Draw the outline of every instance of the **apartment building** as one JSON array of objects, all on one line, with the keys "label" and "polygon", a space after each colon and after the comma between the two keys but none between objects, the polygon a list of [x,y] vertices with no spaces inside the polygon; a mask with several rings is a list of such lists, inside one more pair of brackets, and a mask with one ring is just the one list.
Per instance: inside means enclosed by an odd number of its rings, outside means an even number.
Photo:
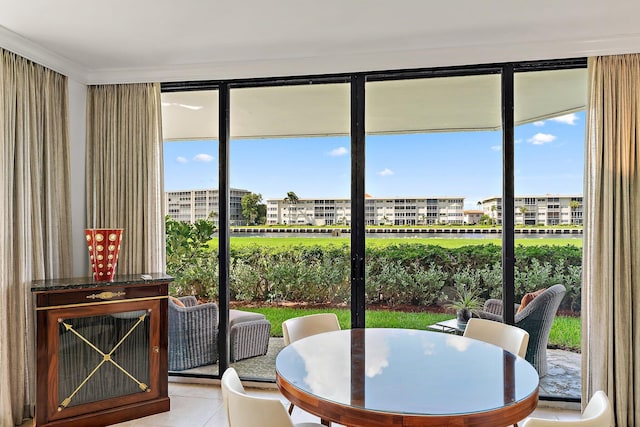
[{"label": "apartment building", "polygon": [[[464,224],[463,208],[464,204],[464,197],[457,197],[415,198],[385,198],[367,197],[365,201],[365,217],[366,225],[418,225],[441,224]],[[351,201],[347,198],[342,199],[299,199],[295,205],[282,199],[267,199],[267,225],[279,224],[318,225],[331,225],[340,224],[349,225],[351,221]]]},{"label": "apartment building", "polygon": [[464,223],[470,225],[480,224],[481,218],[484,213],[482,210],[464,210],[463,215],[464,213]]},{"label": "apartment building", "polygon": [[[192,223],[200,219],[212,218],[216,225],[219,217],[219,193],[217,189],[202,189],[200,190],[184,190],[169,192],[165,192],[164,205],[165,211],[171,219]],[[250,192],[246,190],[232,188],[230,191],[230,225],[246,225],[242,213],[241,199]]]},{"label": "apartment building", "polygon": [[[514,200],[515,225],[583,225],[583,197],[580,195],[528,195],[526,196],[517,196]],[[491,197],[481,201],[482,211],[486,215],[496,224],[502,224],[502,197]]]}]

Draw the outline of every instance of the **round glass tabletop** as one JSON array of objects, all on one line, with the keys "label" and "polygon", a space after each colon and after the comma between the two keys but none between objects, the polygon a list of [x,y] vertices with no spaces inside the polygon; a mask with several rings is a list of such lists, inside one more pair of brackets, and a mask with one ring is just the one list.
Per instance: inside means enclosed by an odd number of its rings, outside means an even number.
[{"label": "round glass tabletop", "polygon": [[539,379],[536,370],[525,360],[488,343],[456,335],[408,329],[354,329],[319,334],[294,342],[279,353],[275,364],[278,378],[305,395],[343,406],[399,414],[434,415],[449,416],[485,412],[504,408],[530,398],[537,393]]}]

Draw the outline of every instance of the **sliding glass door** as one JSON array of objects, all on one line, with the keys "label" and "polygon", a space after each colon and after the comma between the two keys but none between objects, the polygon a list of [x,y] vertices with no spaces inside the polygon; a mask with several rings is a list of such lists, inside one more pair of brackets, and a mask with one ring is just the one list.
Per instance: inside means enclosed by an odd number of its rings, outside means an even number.
[{"label": "sliding glass door", "polygon": [[[285,319],[321,311],[335,311],[343,327],[395,327],[425,329],[447,320],[461,330],[454,318],[464,296],[477,313],[487,300],[519,304],[525,293],[562,281],[568,290],[548,340],[550,347],[564,347],[562,334],[577,329],[564,321],[566,310],[579,311],[580,266],[571,260],[579,258],[582,189],[574,185],[580,178],[583,133],[567,133],[583,121],[585,61],[548,62],[295,78],[244,80],[181,84],[164,85],[163,102],[167,125],[183,115],[178,133],[165,132],[165,154],[167,185],[180,174],[188,175],[205,163],[208,172],[196,173],[193,179],[208,185],[183,188],[166,205],[169,216],[177,215],[175,229],[197,222],[202,214],[214,227],[212,237],[196,251],[214,249],[197,269],[176,270],[175,295],[194,295],[199,304],[216,301],[230,327],[225,336],[217,336],[216,350],[228,352],[219,368],[234,365],[244,377],[266,382],[274,380],[273,361],[282,344],[281,323]],[[250,332],[267,344],[240,356],[234,325],[253,320],[264,325]],[[184,154],[172,149],[195,139],[209,146]],[[186,117],[206,113],[209,128],[200,132]],[[177,95],[180,94],[208,97],[213,108]],[[538,240],[549,229],[548,235],[570,235],[578,240]],[[218,187],[218,177],[225,177],[218,199],[201,192]],[[217,253],[218,238],[227,236],[229,248]],[[197,238],[207,239],[210,229],[193,231]],[[215,362],[206,373],[215,377],[221,372]],[[190,271],[191,288],[184,287],[185,271]],[[228,99],[228,105],[217,106],[218,99]],[[512,314],[506,309],[505,321],[512,322]],[[551,391],[551,398],[567,397]],[[580,349],[574,341],[570,350]]]}]

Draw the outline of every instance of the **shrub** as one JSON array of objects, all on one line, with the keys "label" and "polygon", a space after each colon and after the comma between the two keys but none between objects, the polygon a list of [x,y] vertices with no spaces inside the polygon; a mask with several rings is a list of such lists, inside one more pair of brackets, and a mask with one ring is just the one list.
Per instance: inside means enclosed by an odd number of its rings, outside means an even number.
[{"label": "shrub", "polygon": [[[428,305],[442,302],[443,291],[462,284],[478,293],[482,299],[499,298],[502,294],[501,248],[493,244],[447,249],[436,245],[398,244],[383,248],[367,248],[365,263],[365,296],[367,304],[406,305]],[[321,246],[283,246],[277,248],[249,247],[232,248],[229,277],[231,298],[244,301],[286,301],[320,303],[344,303],[350,300],[350,250],[347,245],[326,248]],[[170,289],[173,295],[193,294],[205,299],[215,299],[218,294],[218,277],[217,250],[209,248],[208,243],[215,228],[211,222],[202,220],[193,225],[171,220],[167,220],[167,272],[176,278]],[[517,301],[526,293],[561,282],[568,289],[562,308],[580,310],[582,249],[572,246],[519,246],[515,247],[515,296]]]}]

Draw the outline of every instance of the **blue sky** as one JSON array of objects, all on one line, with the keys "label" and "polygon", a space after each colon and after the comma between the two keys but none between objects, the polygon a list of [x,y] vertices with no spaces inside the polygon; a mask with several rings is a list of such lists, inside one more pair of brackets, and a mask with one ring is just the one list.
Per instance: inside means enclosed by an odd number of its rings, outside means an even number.
[{"label": "blue sky", "polygon": [[[366,152],[366,192],[376,197],[409,197],[464,196],[467,208],[475,208],[478,200],[501,194],[501,131],[368,136]],[[288,191],[293,191],[301,198],[350,198],[350,137],[315,137],[278,139],[234,140],[231,144],[231,186],[262,194],[264,200],[271,198],[284,198]],[[536,194],[582,194],[583,180],[585,120],[584,111],[517,127],[515,134],[515,195]],[[165,179],[165,191],[218,188],[218,147],[216,141],[181,141],[164,143]]]}]

